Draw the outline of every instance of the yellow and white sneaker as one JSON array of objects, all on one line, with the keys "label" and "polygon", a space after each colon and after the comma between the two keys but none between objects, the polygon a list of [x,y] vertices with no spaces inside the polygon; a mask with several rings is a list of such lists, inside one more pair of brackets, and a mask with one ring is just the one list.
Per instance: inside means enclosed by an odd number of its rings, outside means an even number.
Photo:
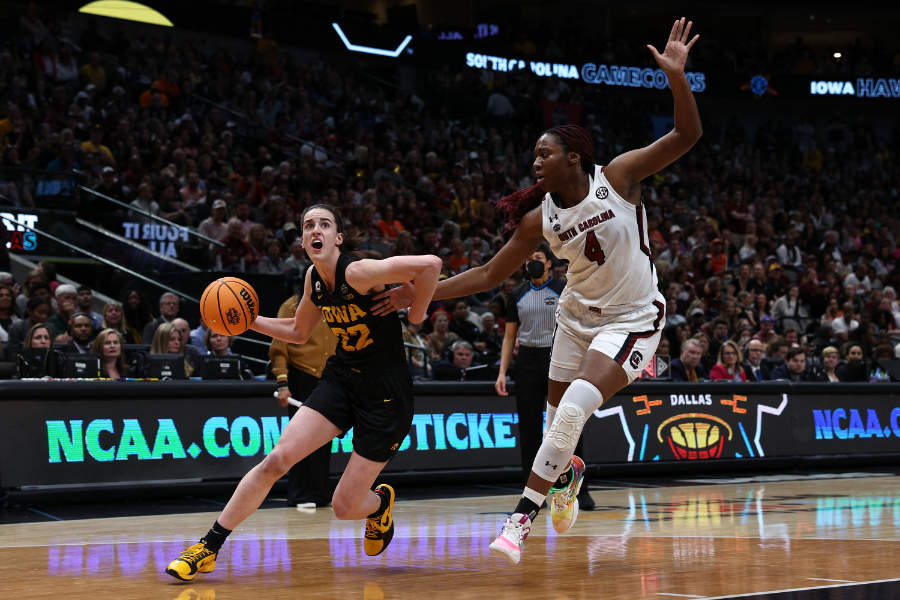
[{"label": "yellow and white sneaker", "polygon": [[551,523],[556,532],[562,534],[569,530],[574,524],[577,519],[579,509],[579,505],[577,497],[584,479],[585,467],[583,460],[577,456],[573,456],[570,463],[572,470],[566,472],[569,476],[561,487],[551,487],[550,492],[552,498],[550,502],[551,506]]}]

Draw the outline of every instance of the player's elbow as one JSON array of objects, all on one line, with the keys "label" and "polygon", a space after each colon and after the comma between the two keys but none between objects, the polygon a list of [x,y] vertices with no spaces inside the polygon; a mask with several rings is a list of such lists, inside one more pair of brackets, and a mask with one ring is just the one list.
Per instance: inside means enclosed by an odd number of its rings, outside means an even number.
[{"label": "player's elbow", "polygon": [[429,255],[425,257],[425,266],[424,268],[426,272],[434,274],[439,274],[443,267],[443,263],[442,259],[437,256],[433,255]]}]

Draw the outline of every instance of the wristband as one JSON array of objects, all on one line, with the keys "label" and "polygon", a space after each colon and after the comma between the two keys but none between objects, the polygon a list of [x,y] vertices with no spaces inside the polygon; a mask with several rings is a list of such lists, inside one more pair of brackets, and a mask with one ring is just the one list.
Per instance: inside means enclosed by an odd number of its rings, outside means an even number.
[{"label": "wristband", "polygon": [[279,380],[277,383],[277,389],[279,390],[288,388],[288,382],[283,380]]}]

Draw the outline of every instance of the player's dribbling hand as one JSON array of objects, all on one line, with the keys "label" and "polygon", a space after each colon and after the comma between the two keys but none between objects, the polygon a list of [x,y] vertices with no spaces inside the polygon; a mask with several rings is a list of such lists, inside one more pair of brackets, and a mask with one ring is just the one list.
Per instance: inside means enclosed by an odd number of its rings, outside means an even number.
[{"label": "player's dribbling hand", "polygon": [[290,397],[290,391],[288,387],[284,387],[279,389],[277,395],[277,400],[278,404],[282,407],[288,407],[288,400]]},{"label": "player's dribbling hand", "polygon": [[373,296],[373,299],[377,301],[372,307],[371,314],[378,316],[384,316],[396,310],[410,307],[412,303],[414,292],[414,287],[412,283],[408,282],[404,282],[399,286],[391,288]]},{"label": "player's dribbling hand", "polygon": [[699,33],[688,42],[692,21],[685,23],[686,19],[682,18],[674,22],[669,38],[662,54],[659,53],[653,45],[647,45],[658,65],[664,72],[669,73],[683,72],[688,54],[691,48],[699,38]]}]

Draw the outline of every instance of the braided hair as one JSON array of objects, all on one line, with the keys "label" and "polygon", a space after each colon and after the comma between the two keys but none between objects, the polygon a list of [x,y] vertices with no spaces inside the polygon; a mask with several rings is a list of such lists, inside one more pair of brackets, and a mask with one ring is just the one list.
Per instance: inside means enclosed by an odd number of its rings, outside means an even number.
[{"label": "braided hair", "polygon": [[[571,124],[551,128],[545,131],[541,135],[551,134],[558,138],[565,153],[574,152],[580,155],[580,162],[582,170],[586,175],[594,172],[594,143],[589,133],[579,125]],[[545,194],[543,187],[538,183],[522,189],[500,199],[497,204],[498,209],[508,218],[505,228],[505,232],[515,228],[527,212],[539,205]]]}]

